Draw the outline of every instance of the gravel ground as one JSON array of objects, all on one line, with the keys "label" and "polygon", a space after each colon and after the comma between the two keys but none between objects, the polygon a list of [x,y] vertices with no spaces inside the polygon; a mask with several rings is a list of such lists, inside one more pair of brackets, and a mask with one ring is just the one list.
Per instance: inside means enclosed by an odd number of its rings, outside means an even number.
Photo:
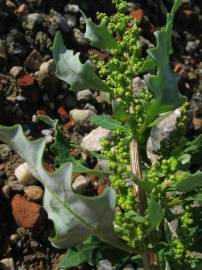
[{"label": "gravel ground", "polygon": [[[0,0],[0,123],[8,125],[19,123],[23,124],[27,131],[27,135],[40,135],[49,136],[51,131],[41,124],[32,122],[33,116],[46,114],[54,118],[59,118],[64,127],[64,131],[76,142],[81,142],[83,138],[95,128],[89,124],[89,115],[105,112],[110,113],[110,107],[103,102],[100,96],[94,91],[86,90],[76,94],[68,91],[68,86],[60,82],[54,75],[54,65],[50,49],[56,31],[61,30],[64,36],[67,47],[82,52],[83,57],[88,56],[90,47],[88,41],[84,39],[83,34],[85,27],[83,18],[77,8],[84,10],[88,16],[94,18],[97,11],[105,11],[109,14],[113,12],[113,8],[107,0],[96,1],[90,0],[82,1],[28,0],[24,1],[18,0]],[[26,189],[24,183],[17,180],[15,170],[23,162],[16,153],[4,144],[0,144],[0,259],[2,263],[1,269],[6,269],[4,265],[12,265],[7,269],[30,270],[49,269],[54,270],[58,269],[58,262],[65,251],[59,251],[50,246],[48,239],[51,230],[51,226],[41,206],[42,202],[43,190],[38,182],[29,183],[33,189]],[[191,102],[190,123],[187,136],[193,137],[202,131],[202,15],[202,2],[195,0],[184,0],[181,8],[176,17],[173,39],[174,43],[174,52],[171,63],[174,69],[181,76],[180,85],[181,92],[187,96]],[[159,1],[131,1],[131,13],[136,18],[141,18],[142,31],[141,42],[143,52],[149,47],[153,46],[154,40],[152,34],[165,20],[165,15],[171,4],[171,0]],[[103,184],[96,179],[85,179],[77,180],[82,191],[87,193],[101,189]],[[21,218],[16,211],[21,206],[36,210],[36,220],[30,219],[21,220],[20,226],[16,220]],[[84,265],[81,269],[91,269]],[[101,133],[99,129],[96,138]],[[95,161],[91,160],[91,165]]]}]

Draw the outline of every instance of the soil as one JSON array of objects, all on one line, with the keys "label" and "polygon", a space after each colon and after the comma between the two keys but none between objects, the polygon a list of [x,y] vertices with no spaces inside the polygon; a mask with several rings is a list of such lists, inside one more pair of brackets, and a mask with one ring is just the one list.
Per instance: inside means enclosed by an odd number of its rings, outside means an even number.
[{"label": "soil", "polygon": [[[72,138],[77,142],[81,140],[85,133],[90,131],[92,127],[74,127],[69,118],[69,111],[75,108],[83,109],[88,107],[98,112],[109,112],[110,108],[106,104],[98,102],[96,92],[92,100],[78,101],[75,94],[67,91],[67,86],[60,82],[55,76],[39,78],[38,70],[41,64],[52,59],[51,48],[52,42],[57,29],[63,32],[67,47],[76,51],[82,51],[82,56],[86,58],[90,45],[75,35],[75,28],[80,31],[84,31],[84,26],[79,12],[68,11],[67,4],[76,4],[90,17],[94,19],[97,11],[106,11],[109,15],[114,11],[110,1],[104,0],[99,1],[89,0],[84,1],[28,0],[24,1],[18,0],[0,1],[0,123],[6,125],[21,123],[27,131],[28,136],[32,135],[39,136],[41,131],[45,129],[44,125],[33,122],[33,115],[44,113],[54,118],[60,118],[61,123],[67,127],[66,131],[69,135],[69,130],[73,126]],[[12,212],[12,200],[17,195],[24,199],[24,187],[18,183],[14,174],[15,169],[24,161],[7,145],[0,143],[0,259],[12,258],[14,262],[14,269],[23,270],[54,270],[59,269],[58,263],[65,251],[53,248],[48,240],[52,227],[46,216],[39,225],[28,229],[17,224]],[[202,132],[202,2],[195,0],[185,0],[176,17],[173,35],[174,51],[171,62],[172,67],[180,76],[180,91],[189,98],[191,106],[189,126],[187,136],[192,138]],[[172,0],[144,1],[131,1],[131,11],[134,17],[141,20],[142,32],[141,44],[143,52],[154,43],[153,32],[165,23],[166,13],[171,8]],[[64,24],[60,16],[65,16],[69,18],[68,24]],[[38,14],[37,20],[28,18],[34,14]],[[37,202],[38,208],[43,202]],[[82,269],[90,269],[84,265]]]}]

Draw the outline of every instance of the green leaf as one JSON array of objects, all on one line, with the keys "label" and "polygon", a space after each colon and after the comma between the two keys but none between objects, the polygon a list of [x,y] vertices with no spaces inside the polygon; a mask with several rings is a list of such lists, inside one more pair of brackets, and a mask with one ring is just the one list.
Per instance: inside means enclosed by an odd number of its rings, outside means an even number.
[{"label": "green leaf", "polygon": [[143,133],[146,128],[154,125],[155,124],[154,119],[160,114],[168,112],[172,110],[174,106],[166,104],[161,104],[160,100],[154,99],[152,102],[148,103],[145,104],[145,120],[143,125],[141,129],[140,128],[140,133]]},{"label": "green leaf", "polygon": [[151,58],[150,57],[146,58],[143,62],[143,63],[141,67],[138,71],[139,74],[148,72],[149,71],[155,68],[156,66],[156,62]]},{"label": "green leaf", "polygon": [[148,216],[150,223],[153,229],[154,228],[158,228],[164,216],[165,211],[164,210],[159,202],[157,202],[153,197],[149,200],[148,207]]},{"label": "green leaf", "polygon": [[100,241],[89,241],[89,237],[88,239],[79,245],[73,248],[68,249],[68,250],[65,256],[61,262],[60,263],[60,268],[64,268],[65,269],[78,266],[81,264],[86,262],[87,263],[91,265],[93,264],[93,256],[95,251],[100,245]]},{"label": "green leaf", "polygon": [[135,222],[140,223],[144,223],[146,221],[145,217],[140,215],[136,212],[132,210],[130,210],[125,213],[126,218],[134,221]]},{"label": "green leaf", "polygon": [[43,165],[43,157],[46,146],[46,140],[43,138],[32,141],[29,141],[25,136],[21,126],[17,125],[12,127],[8,127],[0,126],[0,140],[8,144],[15,149],[18,153],[27,163],[32,174],[43,184],[45,191],[43,201],[43,205],[48,215],[49,219],[53,222],[55,230],[55,235],[50,240],[55,247],[62,248],[66,248],[74,246],[78,244],[92,235],[94,235],[103,241],[111,244],[119,249],[122,249],[129,252],[134,252],[134,249],[130,248],[117,238],[113,230],[113,225],[114,213],[116,205],[116,196],[115,192],[112,188],[108,187],[100,196],[92,197],[83,196],[74,192],[72,189],[72,163],[68,162],[64,164],[58,169],[52,173],[46,171]]},{"label": "green leaf", "polygon": [[197,194],[193,196],[188,197],[186,200],[189,201],[202,201],[202,193],[198,194]]},{"label": "green leaf", "polygon": [[[93,169],[91,169],[87,167],[82,164],[82,160],[76,160],[71,154],[72,144],[70,144],[69,140],[64,137],[62,133],[59,129],[56,129],[55,134],[56,132],[55,141],[51,146],[50,149],[54,154],[56,156],[55,161],[58,165],[61,165],[67,162],[72,162],[73,166],[73,172],[76,173],[83,173],[90,174],[98,176],[102,176],[106,174],[105,173],[101,171]],[[92,154],[93,155],[94,155],[93,151]],[[81,146],[80,149],[82,149]]]},{"label": "green leaf", "polygon": [[191,160],[191,155],[187,154],[183,154],[183,155],[178,158],[178,159],[181,163],[183,165],[189,164]]},{"label": "green leaf", "polygon": [[189,192],[197,188],[202,187],[202,172],[200,171],[199,171],[194,174],[192,174],[188,176],[175,185],[175,189],[182,192]]},{"label": "green leaf", "polygon": [[117,44],[115,40],[108,30],[105,23],[101,23],[98,25],[94,24],[91,19],[88,19],[82,11],[80,11],[85,19],[86,25],[86,31],[84,37],[88,39],[89,40],[91,45],[97,48],[102,49],[113,49],[117,48]]},{"label": "green leaf", "polygon": [[56,129],[56,128],[58,124],[58,120],[57,119],[53,119],[51,118],[47,115],[38,115],[36,118],[36,119],[41,121],[53,128]]},{"label": "green leaf", "polygon": [[96,115],[91,117],[91,121],[97,125],[101,126],[103,128],[111,130],[118,129],[118,128],[121,129],[127,130],[121,123],[114,119],[112,119],[112,117],[108,115]]},{"label": "green leaf", "polygon": [[186,100],[186,98],[182,96],[179,92],[178,86],[178,82],[179,78],[177,74],[173,73],[169,65],[169,56],[172,52],[171,36],[174,16],[181,3],[181,0],[176,0],[174,5],[170,14],[167,15],[167,20],[166,25],[159,30],[160,31],[155,32],[155,36],[157,41],[157,46],[154,48],[148,50],[148,53],[152,59],[154,59],[157,65],[157,75],[146,75],[145,80],[149,89],[154,93],[156,101],[161,105],[169,105],[172,107],[168,110],[172,110],[182,105]]},{"label": "green leaf", "polygon": [[158,117],[152,122],[147,126],[149,127],[153,127],[157,125],[162,121],[167,118],[167,117],[173,113],[173,111],[168,111],[170,112],[163,113],[158,116],[160,117]]},{"label": "green leaf", "polygon": [[70,160],[69,159],[71,156],[70,152],[71,148],[69,140],[68,140],[63,136],[62,132],[58,129],[56,131],[55,142],[51,145],[50,150],[54,153],[56,157],[55,162],[60,165],[61,165],[66,162]]},{"label": "green leaf", "polygon": [[79,53],[74,54],[72,50],[67,50],[64,43],[61,33],[57,32],[54,40],[53,49],[53,56],[55,61],[56,67],[56,76],[70,85],[70,90],[74,91],[78,91],[88,89],[98,90],[99,91],[110,92],[110,90],[106,83],[101,80],[95,73],[91,66],[89,60],[82,64],[79,59],[80,55]]},{"label": "green leaf", "polygon": [[128,253],[124,252],[113,247],[101,241],[95,237],[89,237],[89,238],[76,247],[68,249],[68,250],[64,258],[60,263],[60,267],[66,269],[71,267],[75,267],[83,263],[87,263],[92,266],[94,266],[101,260],[109,260],[115,268],[116,270],[123,269],[124,264],[129,260],[130,256]]},{"label": "green leaf", "polygon": [[113,110],[113,114],[114,118],[118,120],[119,121],[128,121],[130,117],[130,113],[126,111],[124,107],[121,104],[121,103],[115,100],[113,100],[112,103]]},{"label": "green leaf", "polygon": [[71,157],[67,160],[71,162],[72,162],[73,166],[73,172],[78,173],[82,173],[94,175],[99,176],[106,176],[106,175],[103,171],[87,168],[89,167],[84,166],[80,160],[77,160],[72,157]]}]

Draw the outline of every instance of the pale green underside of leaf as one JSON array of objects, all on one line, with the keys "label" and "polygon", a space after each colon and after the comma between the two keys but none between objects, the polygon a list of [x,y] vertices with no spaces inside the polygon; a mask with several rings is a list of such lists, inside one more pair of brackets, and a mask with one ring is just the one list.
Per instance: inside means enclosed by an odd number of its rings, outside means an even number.
[{"label": "pale green underside of leaf", "polygon": [[54,172],[50,173],[45,170],[43,166],[43,156],[46,145],[46,141],[42,138],[34,141],[29,141],[25,136],[21,126],[17,125],[12,127],[8,127],[0,126],[0,140],[8,144],[17,151],[20,156],[28,163],[31,173],[43,184],[45,191],[43,202],[44,207],[48,214],[49,219],[53,221],[55,232],[55,236],[51,240],[53,245],[59,248],[67,248],[78,244],[88,237],[94,235],[102,240],[115,246],[118,248],[131,252],[134,250],[127,246],[117,238],[113,231],[113,226],[114,212],[116,204],[116,195],[114,189],[107,187],[102,195],[94,197],[83,196],[73,192],[71,185],[72,177],[72,163],[69,162],[64,164]]},{"label": "pale green underside of leaf", "polygon": [[91,45],[97,48],[102,49],[113,49],[117,48],[117,44],[113,37],[108,30],[105,24],[104,23],[100,23],[99,25],[94,24],[91,19],[88,19],[82,11],[80,11],[84,17],[85,18],[86,26],[86,31],[84,36],[89,40]]},{"label": "pale green underside of leaf", "polygon": [[[179,76],[171,70],[169,63],[169,56],[172,52],[171,33],[172,35],[173,22],[174,16],[181,3],[181,0],[176,0],[174,5],[170,14],[167,15],[167,20],[166,25],[159,30],[155,32],[155,35],[157,43],[156,47],[148,50],[149,55],[156,63],[157,67],[157,71],[156,75],[149,74],[145,76],[145,80],[148,87],[155,95],[155,100],[151,104],[147,105],[147,111],[150,115],[149,118],[154,117],[158,115],[158,111],[165,112],[176,109],[182,105],[186,100],[186,98],[180,94],[178,87]],[[149,113],[151,109],[152,113]],[[156,109],[156,115],[154,112]]]},{"label": "pale green underside of leaf", "polygon": [[101,80],[96,74],[87,60],[83,65],[79,59],[80,55],[79,53],[74,54],[73,50],[67,50],[64,43],[61,33],[57,32],[54,40],[53,47],[53,55],[56,66],[56,74],[58,78],[64,81],[70,85],[70,90],[74,91],[78,91],[88,89],[98,90],[99,91],[110,92],[110,90],[106,83]]}]

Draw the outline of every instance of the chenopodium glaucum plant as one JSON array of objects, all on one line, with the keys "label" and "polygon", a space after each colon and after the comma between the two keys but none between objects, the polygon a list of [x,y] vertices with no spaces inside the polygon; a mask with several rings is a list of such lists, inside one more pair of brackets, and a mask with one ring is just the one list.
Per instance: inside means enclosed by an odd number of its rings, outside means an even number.
[{"label": "chenopodium glaucum plant", "polygon": [[[38,117],[55,130],[55,142],[48,148],[56,155],[55,163],[61,167],[52,173],[46,171],[43,164],[43,158],[47,144],[44,138],[32,141],[27,139],[21,126],[8,127],[0,126],[0,139],[10,145],[26,160],[33,175],[44,185],[45,191],[43,204],[48,214],[49,219],[53,221],[55,234],[50,240],[53,245],[59,248],[70,248],[60,266],[66,268],[85,262],[93,265],[100,257],[102,253],[116,253],[118,249],[123,254],[118,256],[120,263],[114,265],[118,269],[130,259],[135,260],[146,270],[163,269],[193,269],[198,270],[202,268],[200,250],[201,221],[202,215],[200,204],[202,197],[202,172],[196,170],[201,167],[198,162],[202,149],[202,135],[191,141],[185,139],[185,133],[188,110],[188,103],[185,97],[179,93],[178,84],[178,77],[171,69],[169,63],[169,56],[172,52],[172,45],[171,38],[174,16],[181,3],[181,0],[176,0],[164,26],[158,31],[154,33],[156,38],[156,46],[148,51],[147,58],[141,58],[141,50],[138,40],[140,32],[138,22],[127,15],[128,3],[122,0],[112,0],[118,10],[113,16],[109,17],[105,14],[100,13],[96,16],[100,22],[99,26],[95,24],[82,13],[86,22],[86,29],[85,36],[90,42],[91,46],[107,52],[109,56],[107,60],[101,60],[95,55],[91,56],[89,61],[82,63],[80,59],[80,54],[66,49],[61,33],[57,32],[53,46],[53,54],[56,66],[56,76],[71,86],[69,90],[76,91],[88,89],[100,91],[106,99],[112,105],[113,115],[98,115],[92,117],[92,121],[103,128],[110,129],[112,133],[110,140],[106,139],[102,141],[102,153],[87,152],[98,159],[104,156],[108,162],[109,172],[103,172],[88,168],[71,156],[70,151],[72,147],[81,148],[72,144],[64,138],[57,120],[53,120],[46,116]],[[150,135],[150,131],[178,107],[179,116],[176,122],[176,134],[162,143],[158,153],[158,158],[154,163],[148,159],[146,143]],[[111,186],[107,187],[100,196],[88,197],[74,192],[71,185],[73,172],[109,176]],[[140,83],[137,90],[133,88],[133,78],[141,75],[146,83]]]}]

